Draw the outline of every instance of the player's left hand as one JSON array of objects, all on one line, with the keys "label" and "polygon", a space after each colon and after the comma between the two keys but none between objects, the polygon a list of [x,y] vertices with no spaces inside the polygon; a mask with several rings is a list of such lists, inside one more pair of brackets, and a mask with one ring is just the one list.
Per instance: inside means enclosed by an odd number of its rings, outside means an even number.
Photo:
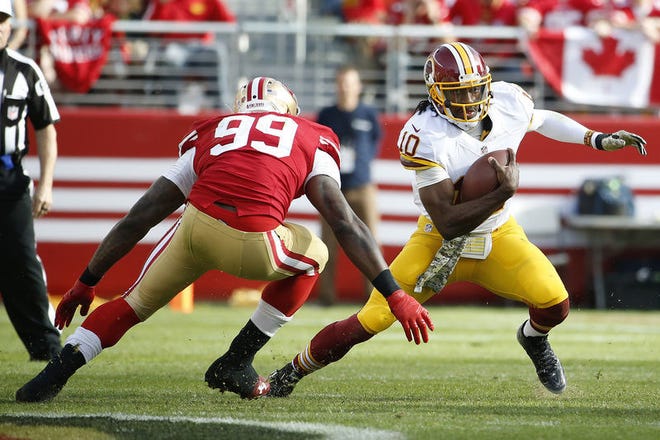
[{"label": "player's left hand", "polygon": [[77,280],[74,285],[63,297],[56,310],[55,322],[55,326],[61,330],[70,325],[71,322],[76,310],[79,305],[81,306],[81,316],[87,315],[91,304],[95,296],[95,290],[94,286],[89,286]]},{"label": "player's left hand", "polygon": [[415,343],[419,345],[421,341],[428,342],[428,329],[434,330],[434,326],[427,310],[414,298],[406,293],[402,290],[397,290],[386,298],[392,312],[403,327],[404,331],[409,342],[414,339]]},{"label": "player's left hand", "polygon": [[622,130],[620,130],[614,133],[606,134],[601,140],[602,148],[607,151],[611,151],[618,150],[627,146],[635,147],[641,155],[646,156],[647,152],[645,147],[646,141],[639,135]]}]

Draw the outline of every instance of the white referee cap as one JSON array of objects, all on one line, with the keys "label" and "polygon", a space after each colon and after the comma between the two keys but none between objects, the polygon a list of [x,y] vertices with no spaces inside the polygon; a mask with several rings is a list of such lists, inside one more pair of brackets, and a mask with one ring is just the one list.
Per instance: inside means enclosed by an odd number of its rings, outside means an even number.
[{"label": "white referee cap", "polygon": [[13,16],[12,4],[11,0],[0,0],[0,13],[4,13],[10,16]]}]

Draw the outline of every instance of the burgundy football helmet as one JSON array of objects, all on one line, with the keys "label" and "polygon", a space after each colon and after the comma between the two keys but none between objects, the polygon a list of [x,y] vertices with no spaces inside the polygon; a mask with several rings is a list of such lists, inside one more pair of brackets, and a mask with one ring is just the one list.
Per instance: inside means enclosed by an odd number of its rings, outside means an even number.
[{"label": "burgundy football helmet", "polygon": [[426,60],[424,71],[424,77],[428,92],[430,101],[440,115],[456,123],[466,123],[470,125],[483,119],[487,115],[491,94],[491,74],[481,55],[475,49],[464,43],[455,42],[442,45],[433,50]]},{"label": "burgundy football helmet", "polygon": [[238,113],[263,112],[267,111],[293,115],[297,115],[301,112],[295,94],[286,86],[281,82],[273,78],[267,77],[255,77],[239,88],[235,98],[234,111]]}]

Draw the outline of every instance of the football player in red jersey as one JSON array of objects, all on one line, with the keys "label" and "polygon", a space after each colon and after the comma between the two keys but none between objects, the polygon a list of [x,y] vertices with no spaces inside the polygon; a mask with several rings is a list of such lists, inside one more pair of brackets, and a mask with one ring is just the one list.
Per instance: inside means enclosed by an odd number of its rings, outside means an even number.
[{"label": "football player in red jersey", "polygon": [[433,325],[426,310],[396,284],[371,233],[351,209],[341,193],[339,183],[339,141],[329,128],[297,116],[299,112],[296,96],[278,80],[258,76],[239,89],[233,114],[215,117],[195,123],[193,129],[179,144],[180,156],[177,162],[158,179],[104,238],[80,278],[63,298],[57,309],[55,324],[61,329],[69,325],[79,305],[85,316],[94,297],[94,287],[111,266],[123,257],[148,231],[187,201],[183,214],[150,255],[138,280],[124,295],[100,306],[92,312],[67,340],[61,354],[51,360],[39,374],[16,392],[18,402],[46,401],[55,397],[76,370],[119,340],[131,327],[145,320],[203,274],[215,269],[246,279],[269,281],[252,316],[232,342],[227,352],[212,363],[204,376],[209,387],[238,394],[245,399],[267,394],[270,384],[251,367],[254,356],[303,304],[327,261],[327,249],[321,240],[305,227],[284,221],[292,199],[305,195],[331,226],[340,244],[352,261],[387,299],[393,314],[401,321],[408,340],[428,342],[428,331]]},{"label": "football player in red jersey", "polygon": [[[479,285],[502,297],[528,305],[529,317],[518,329],[517,338],[535,366],[539,380],[552,393],[562,393],[566,385],[564,371],[548,340],[548,332],[565,319],[569,311],[569,298],[566,289],[551,262],[528,238],[511,214],[509,201],[518,187],[518,169],[515,153],[525,134],[532,130],[552,139],[609,151],[631,146],[646,156],[645,141],[637,135],[622,130],[610,134],[594,132],[568,117],[553,111],[534,109],[531,97],[514,83],[492,82],[489,69],[478,52],[465,43],[455,42],[436,47],[425,61],[424,74],[428,95],[402,129],[397,143],[402,165],[416,173],[413,188],[414,200],[420,211],[417,228],[390,266],[397,283],[407,292],[423,303],[451,283],[465,281]],[[374,290],[361,310],[347,319],[330,324],[320,331],[293,360],[271,374],[269,396],[287,397],[301,378],[341,358],[354,346],[387,329],[395,320],[381,294]],[[483,197],[454,205],[456,187],[471,165],[486,152],[510,148],[508,167],[490,159],[501,185]]]}]

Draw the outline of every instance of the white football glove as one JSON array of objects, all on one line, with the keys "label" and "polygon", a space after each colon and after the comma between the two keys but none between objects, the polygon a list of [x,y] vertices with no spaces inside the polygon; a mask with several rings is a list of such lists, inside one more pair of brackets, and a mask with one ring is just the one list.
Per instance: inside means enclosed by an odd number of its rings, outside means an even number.
[{"label": "white football glove", "polygon": [[645,156],[647,153],[645,146],[646,142],[641,136],[622,130],[616,131],[618,132],[608,134],[606,133],[599,135],[596,141],[598,148],[598,142],[603,150],[610,151],[618,150],[627,146],[635,147],[641,155]]}]

